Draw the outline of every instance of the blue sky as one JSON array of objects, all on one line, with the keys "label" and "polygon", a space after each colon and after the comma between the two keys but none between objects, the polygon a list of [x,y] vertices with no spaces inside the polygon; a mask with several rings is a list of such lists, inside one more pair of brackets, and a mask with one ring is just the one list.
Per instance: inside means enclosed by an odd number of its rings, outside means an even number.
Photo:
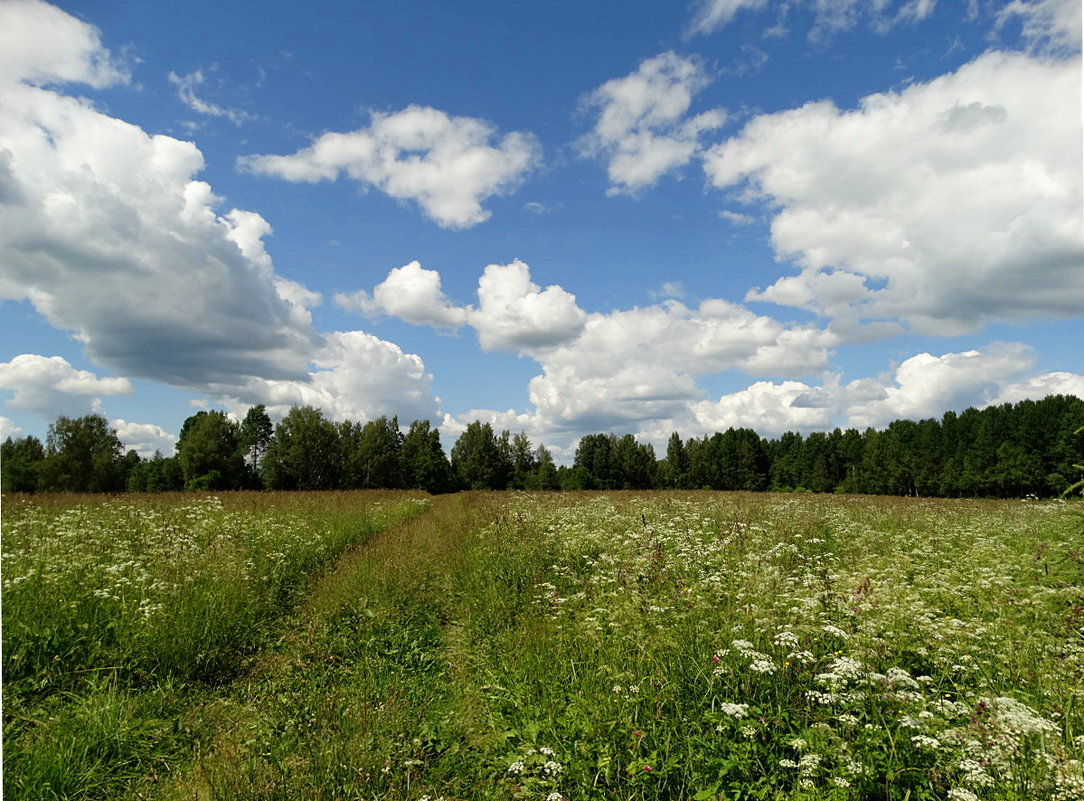
[{"label": "blue sky", "polygon": [[738,425],[766,434],[871,425],[1060,392],[1084,396],[1084,215],[1083,211],[1079,0],[709,0],[691,3],[319,2],[259,4],[2,0],[0,21],[0,434],[43,435],[54,417],[101,411],[131,448],[169,453],[183,419],[203,407],[238,413],[263,402],[277,418],[292,405],[314,404],[336,419],[430,418],[450,441],[474,418],[527,434],[566,461],[585,432],[630,432],[659,446],[674,429],[689,437]]}]

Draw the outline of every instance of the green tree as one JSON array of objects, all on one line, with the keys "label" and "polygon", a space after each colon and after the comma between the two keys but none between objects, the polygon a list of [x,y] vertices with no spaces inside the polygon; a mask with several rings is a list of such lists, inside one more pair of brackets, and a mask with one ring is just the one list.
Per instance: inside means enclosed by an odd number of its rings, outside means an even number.
[{"label": "green tree", "polygon": [[537,454],[525,432],[521,432],[512,437],[510,458],[512,467],[511,476],[508,485],[508,489],[530,489],[535,487],[530,486],[534,481],[538,466]]},{"label": "green tree", "polygon": [[663,488],[678,489],[691,489],[689,470],[689,459],[683,442],[679,434],[675,431],[670,435],[667,445],[666,457],[661,468],[660,484]]},{"label": "green tree", "polygon": [[40,487],[48,491],[93,492],[119,492],[125,488],[123,464],[123,447],[115,431],[103,415],[93,414],[78,418],[59,417],[50,427],[47,435],[45,459],[40,463]]},{"label": "green tree", "polygon": [[613,453],[616,437],[612,434],[588,434],[581,438],[578,444],[574,458],[573,471],[579,471],[577,483],[581,485],[577,489],[591,490],[614,489],[614,476]]},{"label": "green tree", "polygon": [[8,437],[0,447],[0,491],[5,493],[16,492],[32,493],[37,490],[39,481],[39,468],[45,457],[45,449],[40,441],[34,435],[15,439]]},{"label": "green tree", "polygon": [[407,488],[424,490],[434,494],[451,491],[452,483],[451,468],[440,441],[439,429],[432,428],[428,420],[415,420],[411,425],[403,441],[401,452],[401,459]]},{"label": "green tree", "polygon": [[794,432],[786,432],[779,439],[770,443],[767,447],[770,464],[769,473],[770,488],[774,491],[790,491],[799,487],[801,483],[800,466],[800,458],[803,441],[801,434]]},{"label": "green tree", "polygon": [[611,450],[612,484],[614,488],[625,489],[652,489],[655,480],[656,462],[654,449],[651,445],[638,443],[630,433],[611,440]]},{"label": "green tree", "polygon": [[257,404],[248,410],[241,424],[238,437],[238,443],[244,455],[245,465],[250,476],[258,478],[260,465],[274,432],[274,427],[264,404]]},{"label": "green tree", "polygon": [[451,453],[451,467],[454,478],[460,488],[471,490],[492,489],[505,489],[502,480],[505,473],[504,456],[491,425],[476,420],[468,425],[466,429],[453,446]]},{"label": "green tree", "polygon": [[534,452],[534,470],[528,477],[525,488],[529,490],[544,490],[551,491],[560,489],[559,473],[551,454],[543,445],[539,445]]},{"label": "green tree", "polygon": [[279,424],[264,456],[262,469],[265,485],[271,490],[326,490],[339,488],[342,469],[342,456],[339,429],[324,417],[322,411],[311,406],[292,408]]},{"label": "green tree", "polygon": [[185,488],[191,490],[230,490],[239,488],[243,485],[244,459],[240,444],[240,426],[229,418],[223,410],[199,411],[184,421],[177,443],[177,457],[184,476]]},{"label": "green tree", "polygon": [[143,460],[128,473],[127,488],[129,492],[155,492],[176,491],[184,489],[184,481],[183,472],[176,457],[165,458],[157,451],[149,460]]},{"label": "green tree", "polygon": [[397,417],[389,418],[383,416],[365,424],[347,444],[344,436],[344,468],[346,485],[354,488],[369,489],[381,488],[390,489],[400,489],[406,485],[401,454],[404,438],[400,430]]}]

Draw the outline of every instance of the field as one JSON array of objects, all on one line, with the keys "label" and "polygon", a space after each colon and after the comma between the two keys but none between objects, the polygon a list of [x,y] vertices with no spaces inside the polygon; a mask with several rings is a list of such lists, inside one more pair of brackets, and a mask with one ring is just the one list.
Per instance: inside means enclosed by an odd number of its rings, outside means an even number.
[{"label": "field", "polygon": [[4,797],[27,799],[540,799],[848,799],[1070,801],[1084,797],[1084,546],[1080,520],[1058,504],[743,493],[475,493],[432,497],[410,492],[267,495],[4,499],[3,515]]}]

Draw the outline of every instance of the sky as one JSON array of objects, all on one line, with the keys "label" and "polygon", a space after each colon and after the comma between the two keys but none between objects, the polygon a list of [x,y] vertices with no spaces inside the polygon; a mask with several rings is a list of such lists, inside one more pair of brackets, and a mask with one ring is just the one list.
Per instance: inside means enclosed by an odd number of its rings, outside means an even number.
[{"label": "sky", "polygon": [[205,408],[238,415],[260,403],[278,420],[293,405],[314,405],[336,420],[430,419],[449,445],[475,419],[530,436],[567,464],[584,433],[631,433],[661,449],[673,430],[686,438],[744,426],[763,435],[870,426],[1059,393],[1084,396],[1084,216],[1080,0],[699,0],[690,3],[385,0],[239,3],[143,0],[0,0],[0,436],[43,436],[56,417],[103,413],[128,449],[171,454],[183,419]]}]

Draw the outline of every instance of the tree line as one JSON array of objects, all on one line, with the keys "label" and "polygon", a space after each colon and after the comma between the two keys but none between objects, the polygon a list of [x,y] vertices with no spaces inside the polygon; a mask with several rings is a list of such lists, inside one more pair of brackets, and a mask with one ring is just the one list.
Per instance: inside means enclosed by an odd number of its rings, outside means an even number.
[{"label": "tree line", "polygon": [[426,420],[414,420],[404,432],[395,416],[364,422],[331,422],[317,407],[294,407],[274,426],[263,405],[253,406],[239,422],[220,411],[199,411],[182,424],[174,456],[145,459],[124,447],[104,416],[60,417],[49,428],[45,443],[32,436],[7,439],[0,447],[0,485],[4,492],[92,492],[268,489],[272,490],[419,489],[432,493],[479,489],[504,490],[710,489],[715,490],[834,492],[947,497],[1052,497],[1084,477],[1079,466],[1084,460],[1084,400],[1056,394],[1045,399],[946,413],[939,419],[896,420],[883,429],[838,429],[804,435],[792,432],[767,440],[746,427],[685,439],[672,433],[663,457],[631,435],[591,434],[580,439],[572,466],[556,466],[547,448],[533,445],[525,433],[496,432],[489,423],[471,422],[446,456],[437,429]]}]

